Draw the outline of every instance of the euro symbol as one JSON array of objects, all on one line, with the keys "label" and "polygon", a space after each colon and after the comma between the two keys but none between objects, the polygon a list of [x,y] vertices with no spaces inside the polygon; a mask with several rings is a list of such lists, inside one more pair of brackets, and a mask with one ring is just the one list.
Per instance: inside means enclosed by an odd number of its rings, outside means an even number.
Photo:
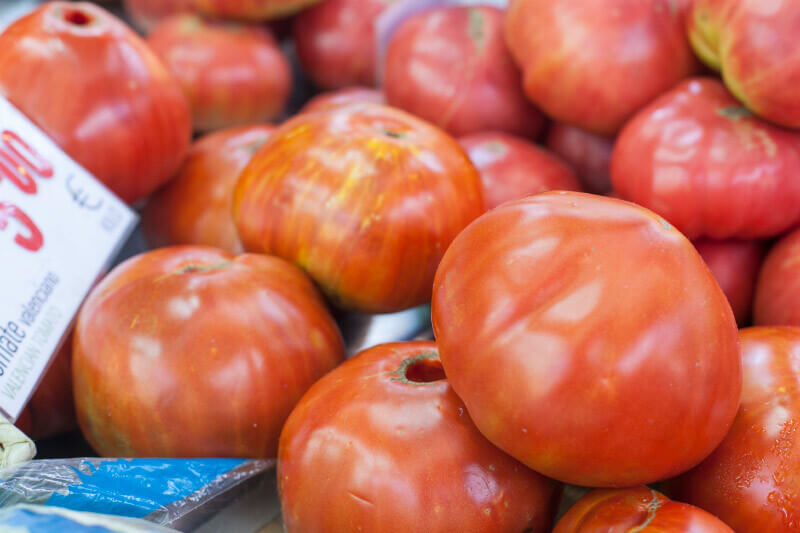
[{"label": "euro symbol", "polygon": [[68,191],[74,202],[82,208],[94,211],[99,210],[103,203],[102,199],[95,200],[93,201],[89,194],[85,192],[83,188],[77,188],[73,187],[72,182],[75,176],[71,174],[66,181],[66,186]]}]

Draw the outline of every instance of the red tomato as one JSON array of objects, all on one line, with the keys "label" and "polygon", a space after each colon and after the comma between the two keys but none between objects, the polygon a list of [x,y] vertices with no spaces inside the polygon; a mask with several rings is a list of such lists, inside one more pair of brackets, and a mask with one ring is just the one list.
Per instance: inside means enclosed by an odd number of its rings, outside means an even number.
[{"label": "red tomato", "polygon": [[496,445],[535,470],[554,479],[585,486],[629,486],[668,478],[695,466],[722,440],[736,413],[741,383],[736,323],[722,291],[690,242],[660,217],[633,204],[610,198],[572,192],[547,192],[506,204],[484,214],[453,241],[442,261],[435,278],[432,307],[433,326],[446,374],[481,432]]},{"label": "red tomato", "polygon": [[193,13],[174,16],[161,22],[148,37],[148,43],[184,88],[192,108],[194,130],[205,131],[271,120],[281,114],[287,102],[291,88],[291,72],[290,65],[271,33],[265,27],[227,22],[208,22]]},{"label": "red tomato", "polygon": [[698,64],[687,41],[683,25],[684,3],[671,0],[512,0],[506,18],[505,35],[511,54],[523,70],[525,91],[530,98],[554,119],[603,135],[613,135],[633,113],[683,78],[698,70]]},{"label": "red tomato", "polygon": [[800,435],[797,430],[800,417],[800,328],[792,327],[742,329],[740,336],[744,382],[740,409],[734,424],[723,442],[703,463],[680,478],[677,483],[678,497],[714,513],[740,533],[788,533],[800,530]]},{"label": "red tomato", "polygon": [[49,2],[11,25],[0,36],[0,93],[35,122],[68,154],[92,173],[125,201],[133,202],[146,196],[169,179],[178,168],[190,144],[191,130],[189,108],[179,86],[144,42],[123,23],[98,6],[89,3]]},{"label": "red tomato", "polygon": [[402,111],[375,104],[364,104],[299,115],[277,129],[270,140],[255,156],[238,181],[234,198],[234,219],[246,250],[283,256],[305,269],[334,303],[343,308],[366,312],[392,312],[429,302],[435,270],[447,246],[466,225],[483,212],[480,177],[457,142],[438,129]]},{"label": "red tomato", "polygon": [[404,22],[392,37],[385,59],[384,88],[388,102],[434,123],[457,136],[489,130],[497,130],[530,137],[538,136],[544,126],[544,116],[526,99],[521,86],[521,75],[505,47],[502,30],[503,10],[488,6],[452,6],[432,9],[415,15]]},{"label": "red tomato", "polygon": [[572,170],[559,159],[545,150],[526,140],[499,132],[485,132],[460,138],[459,141],[480,173],[483,185],[483,195],[486,208],[491,209],[505,202],[549,190],[571,190],[580,191],[581,187]]},{"label": "red tomato", "polygon": [[757,284],[754,305],[754,322],[758,325],[791,325],[800,326],[800,228],[784,237],[771,249],[766,258],[760,272]]},{"label": "red tomato", "polygon": [[298,400],[315,381],[344,359],[344,347],[336,326],[314,286],[297,268],[275,257],[256,255],[234,256],[218,249],[202,247],[174,247],[151,251],[131,259],[114,269],[90,294],[79,315],[75,332],[73,373],[78,419],[86,439],[100,455],[115,457],[275,457],[281,426]]},{"label": "red tomato", "polygon": [[557,491],[554,483],[521,465],[488,442],[469,419],[463,404],[445,378],[434,342],[406,342],[381,345],[360,353],[315,384],[292,412],[281,435],[278,462],[278,481],[285,528],[290,533],[377,531],[384,533],[531,532],[549,532]]},{"label": "red tomato", "polygon": [[294,19],[292,31],[299,59],[305,72],[318,87],[329,89],[340,88],[356,85],[373,86],[376,82],[375,60],[376,54],[374,20],[388,7],[398,0],[325,0],[325,1],[301,13]]},{"label": "red tomato", "polygon": [[383,92],[377,89],[362,87],[350,87],[346,88],[322,93],[310,99],[303,107],[300,111],[301,113],[332,109],[338,107],[353,104],[368,103],[385,104],[385,98]]},{"label": "red tomato", "polygon": [[156,247],[177,244],[192,244],[218,247],[232,253],[240,253],[244,250],[237,233],[232,214],[233,191],[240,174],[252,158],[254,153],[267,141],[275,127],[266,125],[252,125],[218,131],[202,138],[195,143],[176,177],[150,199],[142,215],[142,227],[151,246]]},{"label": "red tomato", "polygon": [[293,14],[316,3],[320,0],[190,0],[194,9],[209,16],[227,19],[243,19],[256,21],[280,18]]},{"label": "red tomato", "polygon": [[603,194],[611,191],[610,171],[609,169],[614,139],[590,133],[574,127],[559,123],[555,123],[550,128],[546,142],[547,147],[565,161],[574,169],[584,188],[589,192]]},{"label": "red tomato", "polygon": [[624,198],[656,211],[691,239],[706,235],[716,239],[735,238],[767,238],[781,233],[800,221],[800,180],[795,179],[800,164],[800,134],[773,126],[754,117],[731,96],[720,82],[712,79],[696,78],[685,82],[658,98],[634,117],[619,135],[613,153],[611,170],[614,189]]},{"label": "red tomato", "polygon": [[168,16],[183,12],[189,11],[193,0],[123,0],[123,4],[127,15],[136,27],[147,33],[155,26],[158,21]]},{"label": "red tomato", "polygon": [[577,502],[557,524],[552,533],[597,533],[601,532],[616,533],[735,533],[732,529],[717,518],[701,509],[687,504],[671,501],[663,495],[647,487],[641,486],[627,489],[601,489],[593,491]]}]

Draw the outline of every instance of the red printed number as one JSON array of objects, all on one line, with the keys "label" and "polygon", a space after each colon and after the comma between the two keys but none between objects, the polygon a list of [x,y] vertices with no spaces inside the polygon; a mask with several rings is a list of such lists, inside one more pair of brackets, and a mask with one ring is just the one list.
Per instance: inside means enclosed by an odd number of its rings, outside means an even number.
[{"label": "red printed number", "polygon": [[54,174],[53,166],[39,154],[28,144],[15,133],[8,130],[4,130],[1,135],[3,143],[10,150],[32,170],[41,178],[52,178]]},{"label": "red printed number", "polygon": [[15,219],[27,229],[29,236],[26,236],[21,233],[16,234],[14,241],[23,248],[32,252],[36,252],[42,247],[44,239],[42,234],[36,225],[21,209],[14,205],[6,202],[0,202],[0,230],[5,230],[8,226],[9,219]]}]

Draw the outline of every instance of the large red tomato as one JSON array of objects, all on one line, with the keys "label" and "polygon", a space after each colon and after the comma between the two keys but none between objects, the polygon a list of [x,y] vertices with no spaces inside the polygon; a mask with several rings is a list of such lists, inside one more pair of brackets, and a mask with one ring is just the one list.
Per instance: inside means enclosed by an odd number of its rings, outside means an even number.
[{"label": "large red tomato", "polygon": [[73,373],[78,418],[85,437],[99,454],[115,457],[155,456],[160,457],[275,457],[281,426],[298,400],[314,382],[344,359],[342,339],[317,290],[300,270],[279,258],[259,255],[234,256],[218,249],[202,247],[173,247],[152,251],[130,259],[113,270],[91,293],[80,312],[75,331]]},{"label": "large red tomato", "polygon": [[191,14],[181,14],[165,20],[157,26],[148,38],[148,43],[183,87],[191,104],[194,130],[208,131],[274,119],[282,112],[287,102],[291,88],[291,72],[289,63],[269,30],[259,25],[204,21],[201,17]]},{"label": "large red tomato", "polygon": [[772,237],[800,222],[800,181],[796,177],[800,164],[800,134],[774,126],[754,117],[733,98],[719,81],[708,78],[696,78],[685,82],[660,97],[639,113],[627,124],[617,139],[612,157],[611,173],[614,188],[622,197],[656,211],[691,239],[706,236],[718,239]]},{"label": "large red tomato", "polygon": [[680,478],[677,483],[677,497],[714,513],[740,533],[795,533],[800,527],[800,437],[798,430],[800,422],[800,328],[788,327],[743,329],[740,334],[744,383],[739,413],[725,440],[703,463]]},{"label": "large red tomato", "polygon": [[532,143],[524,139],[500,132],[485,132],[462,137],[459,141],[480,173],[483,185],[483,195],[486,208],[491,209],[505,202],[549,190],[581,190],[581,186],[571,169],[558,158]]},{"label": "large red tomato", "polygon": [[731,528],[714,516],[699,508],[670,500],[658,492],[647,487],[642,486],[628,489],[601,489],[593,491],[582,498],[563,516],[554,529],[553,533],[691,533],[735,533]]},{"label": "large red tomato", "polygon": [[610,168],[610,162],[614,142],[613,138],[598,135],[561,123],[554,123],[547,134],[546,146],[565,161],[574,169],[584,188],[589,192],[600,194],[608,193],[611,189]]},{"label": "large red tomato", "polygon": [[680,0],[512,0],[507,13],[505,33],[510,52],[523,71],[525,90],[530,98],[549,115],[557,120],[597,133],[608,135],[615,133],[631,115],[658,95],[697,70],[698,66],[686,37],[683,22],[687,1]]},{"label": "large red tomato", "polygon": [[343,308],[367,312],[391,312],[429,302],[433,277],[440,260],[449,243],[466,225],[483,212],[480,176],[456,141],[438,129],[402,111],[375,104],[361,104],[302,114],[280,126],[243,172],[235,190],[234,219],[246,250],[272,254],[291,260],[308,272],[332,301]]},{"label": "large red tomato", "polygon": [[540,473],[562,481],[585,486],[628,486],[664,479],[687,470],[705,458],[723,438],[736,413],[741,383],[736,324],[727,299],[692,244],[666,221],[646,209],[615,199],[573,192],[547,192],[506,204],[484,214],[453,241],[437,270],[432,301],[433,326],[446,374],[481,432],[497,446]]},{"label": "large red tomato", "polygon": [[206,15],[225,19],[266,20],[281,18],[293,14],[321,1],[319,0],[189,0],[193,8]]},{"label": "large red tomato", "polygon": [[800,25],[800,4],[795,0],[695,0],[688,19],[689,36],[696,53],[712,68],[720,70],[727,86],[747,107],[770,121],[792,128],[800,128],[800,93],[796,89],[800,81],[800,49],[797,45],[797,32]]},{"label": "large red tomato", "polygon": [[719,241],[703,239],[694,243],[698,251],[710,269],[726,296],[731,306],[737,321],[740,326],[746,325],[751,315],[751,309],[756,281],[765,251],[764,243],[757,241],[737,241],[733,240]]},{"label": "large red tomato", "polygon": [[154,247],[178,244],[190,244],[214,246],[233,253],[240,253],[244,250],[237,233],[232,214],[233,192],[241,171],[247,166],[254,154],[269,138],[275,127],[264,125],[252,125],[218,131],[202,138],[195,143],[176,177],[150,199],[142,215],[142,226],[148,241]]},{"label": "large red tomato", "polygon": [[300,111],[301,113],[332,109],[338,107],[353,104],[366,103],[385,104],[385,97],[382,91],[377,89],[362,87],[350,87],[342,89],[321,93],[309,100]]},{"label": "large red tomato", "polygon": [[190,144],[191,129],[189,108],[180,87],[145,43],[122,22],[94,3],[48,2],[10,26],[0,35],[0,93],[35,122],[72,157],[127,202],[133,202],[146,196],[169,179],[178,168]]},{"label": "large red tomato", "polygon": [[760,272],[757,284],[754,305],[754,322],[758,325],[789,325],[800,326],[800,228],[784,237],[772,248],[766,257]]},{"label": "large red tomato", "polygon": [[507,51],[503,38],[502,28],[503,10],[488,6],[448,6],[434,9],[417,14],[405,21],[394,34],[386,54],[383,84],[388,102],[436,124],[457,136],[489,130],[498,130],[529,137],[540,134],[544,124],[544,117],[526,98],[521,86],[521,75]]},{"label": "large red tomato", "polygon": [[122,0],[126,13],[135,26],[145,32],[149,32],[158,21],[168,16],[183,12],[190,11],[193,0]]},{"label": "large red tomato", "polygon": [[347,533],[357,531],[391,533],[448,533],[460,531],[472,533],[549,532],[557,492],[555,483],[523,466],[492,445],[478,432],[444,375],[434,342],[410,342],[381,345],[358,354],[315,384],[302,399],[289,418],[281,435],[278,459],[278,482],[284,521],[288,533]]}]

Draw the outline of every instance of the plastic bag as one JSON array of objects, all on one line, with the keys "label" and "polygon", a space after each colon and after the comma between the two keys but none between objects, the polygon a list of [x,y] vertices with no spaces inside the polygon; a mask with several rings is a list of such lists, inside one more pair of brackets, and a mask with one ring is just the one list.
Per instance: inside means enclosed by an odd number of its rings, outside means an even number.
[{"label": "plastic bag", "polygon": [[32,505],[21,504],[0,510],[0,530],[18,533],[50,531],[68,531],[72,533],[116,533],[175,532],[175,530],[162,527],[145,521],[127,518],[122,518],[92,513],[86,513],[57,508]]}]

